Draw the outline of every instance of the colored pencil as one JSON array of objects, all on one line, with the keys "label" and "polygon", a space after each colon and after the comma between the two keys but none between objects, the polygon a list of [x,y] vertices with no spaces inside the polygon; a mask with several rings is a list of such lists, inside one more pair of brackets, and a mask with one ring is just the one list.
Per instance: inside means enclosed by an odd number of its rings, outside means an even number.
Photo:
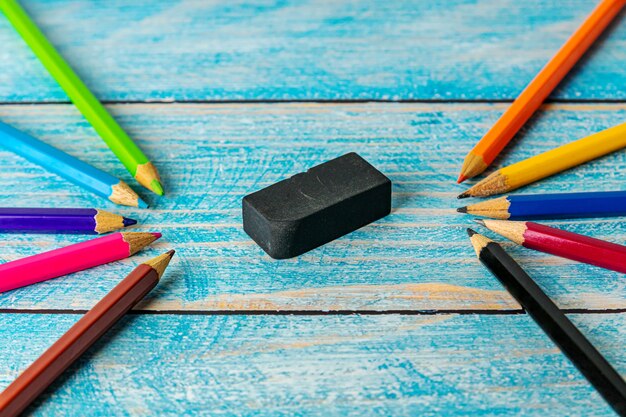
[{"label": "colored pencil", "polygon": [[63,89],[75,105],[113,152],[140,184],[159,195],[163,195],[163,190],[157,170],[144,154],[92,93],[30,18],[16,0],[0,0],[0,8],[17,31],[53,77]]},{"label": "colored pencil", "polygon": [[0,415],[4,417],[18,416],[64,372],[131,309],[149,293],[158,283],[174,254],[174,250],[140,265],[129,274],[23,372],[0,394]]},{"label": "colored pencil", "polygon": [[472,244],[479,259],[501,283],[514,298],[521,304],[524,309],[587,379],[614,410],[620,415],[626,415],[626,384],[620,375],[601,354],[520,266],[501,246],[472,230],[468,230]]},{"label": "colored pencil", "polygon": [[458,179],[458,183],[482,173],[494,160],[532,115],[536,112],[543,102],[579,60],[625,5],[626,0],[602,0],[583,23],[522,92],[486,134],[466,156]]},{"label": "colored pencil", "polygon": [[0,293],[73,273],[129,257],[161,237],[160,233],[121,232],[109,235],[14,261],[8,262],[0,265]]},{"label": "colored pencil", "polygon": [[615,271],[626,273],[626,246],[621,245],[559,229],[531,222],[500,220],[486,220],[476,220],[479,224],[483,225],[492,231],[518,244],[528,248]]},{"label": "colored pencil", "polygon": [[137,224],[135,220],[101,210],[95,209],[86,209],[64,208],[59,209],[39,208],[0,208],[0,233],[39,233],[62,234],[102,234]]},{"label": "colored pencil", "polygon": [[479,182],[457,197],[459,198],[488,196],[507,192],[542,179],[626,147],[626,123],[624,123],[543,153],[498,170]]},{"label": "colored pencil", "polygon": [[41,141],[4,123],[0,123],[0,146],[62,177],[67,180],[117,204],[136,207],[146,208],[147,204],[124,182]]},{"label": "colored pencil", "polygon": [[457,212],[498,219],[516,220],[521,219],[525,220],[536,219],[559,219],[626,216],[626,191],[611,191],[609,192],[592,192],[570,193],[526,195],[512,195],[498,198],[458,208]]}]

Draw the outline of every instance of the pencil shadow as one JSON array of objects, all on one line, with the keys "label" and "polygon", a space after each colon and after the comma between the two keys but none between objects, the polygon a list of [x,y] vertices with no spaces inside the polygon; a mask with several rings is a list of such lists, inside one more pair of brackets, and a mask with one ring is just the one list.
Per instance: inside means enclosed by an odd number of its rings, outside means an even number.
[{"label": "pencil shadow", "polygon": [[37,410],[40,406],[48,401],[63,387],[67,384],[70,379],[74,377],[76,372],[80,369],[89,365],[97,354],[126,328],[131,326],[135,321],[140,319],[140,315],[128,314],[117,323],[101,338],[92,346],[73,364],[64,372],[24,411],[23,415],[34,415]]},{"label": "pencil shadow", "polygon": [[404,193],[400,193],[400,191],[396,185],[392,182],[392,202],[391,206],[392,206],[390,214],[394,214],[399,208],[403,208],[411,205],[416,198],[416,196],[412,196]]},{"label": "pencil shadow", "polygon": [[[622,23],[626,23],[626,8],[617,15],[598,38],[581,58],[574,66],[568,74],[558,86],[551,95],[552,96],[567,88],[570,84],[580,72],[585,65],[591,61],[597,59],[597,55],[606,40],[613,37],[617,29]],[[621,101],[625,98],[623,97],[613,99],[616,101]],[[605,99],[598,99],[599,102],[608,101],[612,101]],[[576,99],[569,99],[566,101],[576,101]]]},{"label": "pencil shadow", "polygon": [[50,400],[61,388],[65,386],[78,370],[91,364],[94,357],[123,331],[133,325],[144,314],[132,312],[144,305],[149,304],[151,298],[157,298],[159,293],[167,293],[174,282],[181,280],[183,275],[183,268],[177,268],[173,273],[166,274],[155,289],[150,294],[147,299],[139,303],[131,313],[127,314],[108,331],[91,347],[47,389],[25,411],[25,415],[34,414],[38,407]]},{"label": "pencil shadow", "polygon": [[[612,36],[619,26],[621,22],[626,20],[626,10],[622,10],[589,49],[574,66],[571,70],[546,100],[545,103],[557,103],[564,100],[552,98],[567,89],[576,77],[589,62],[597,58],[598,52],[602,47],[604,41]],[[494,161],[489,168],[479,179],[483,178],[499,168],[509,165],[514,162],[509,160],[509,156],[524,139],[528,133],[539,123],[546,118],[550,114],[542,106],[524,125],[505,148]],[[602,99],[598,99],[597,102],[606,102],[612,100]],[[568,99],[567,102],[575,102],[575,99]]]},{"label": "pencil shadow", "polygon": [[178,282],[182,282],[184,278],[184,262],[178,262],[173,265],[170,265],[163,277],[155,288],[141,301],[137,305],[133,310],[150,310],[152,301],[168,294],[174,294],[175,292],[173,288],[174,284]]}]

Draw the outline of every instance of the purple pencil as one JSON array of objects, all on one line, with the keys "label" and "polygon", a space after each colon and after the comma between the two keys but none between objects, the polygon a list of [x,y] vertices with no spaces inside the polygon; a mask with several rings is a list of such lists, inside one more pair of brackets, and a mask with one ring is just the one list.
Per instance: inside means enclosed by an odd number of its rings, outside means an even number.
[{"label": "purple pencil", "polygon": [[59,209],[37,208],[0,208],[0,233],[31,233],[54,234],[100,234],[134,225],[138,221],[118,215],[97,209],[81,209],[65,208]]}]

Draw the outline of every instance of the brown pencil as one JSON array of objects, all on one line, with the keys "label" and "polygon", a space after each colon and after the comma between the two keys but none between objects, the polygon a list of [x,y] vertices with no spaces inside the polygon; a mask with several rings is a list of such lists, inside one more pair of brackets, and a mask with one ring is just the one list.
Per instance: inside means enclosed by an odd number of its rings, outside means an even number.
[{"label": "brown pencil", "polygon": [[59,339],[8,386],[0,395],[0,417],[6,417],[17,416],[31,404],[42,392],[125,314],[156,286],[174,254],[172,250],[137,267],[75,324]]}]

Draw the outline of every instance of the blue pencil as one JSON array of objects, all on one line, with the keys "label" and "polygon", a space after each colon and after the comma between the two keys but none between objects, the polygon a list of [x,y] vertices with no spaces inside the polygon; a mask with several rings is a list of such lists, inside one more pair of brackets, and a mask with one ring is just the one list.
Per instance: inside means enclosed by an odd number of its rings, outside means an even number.
[{"label": "blue pencil", "polygon": [[626,191],[611,191],[609,192],[593,192],[533,195],[514,195],[493,199],[457,209],[458,212],[499,219],[521,219],[525,220],[536,219],[558,219],[626,216]]},{"label": "blue pencil", "polygon": [[26,134],[4,123],[0,123],[0,146],[64,178],[69,181],[82,187],[117,204],[136,207],[146,208],[147,204],[124,182],[104,172]]}]

